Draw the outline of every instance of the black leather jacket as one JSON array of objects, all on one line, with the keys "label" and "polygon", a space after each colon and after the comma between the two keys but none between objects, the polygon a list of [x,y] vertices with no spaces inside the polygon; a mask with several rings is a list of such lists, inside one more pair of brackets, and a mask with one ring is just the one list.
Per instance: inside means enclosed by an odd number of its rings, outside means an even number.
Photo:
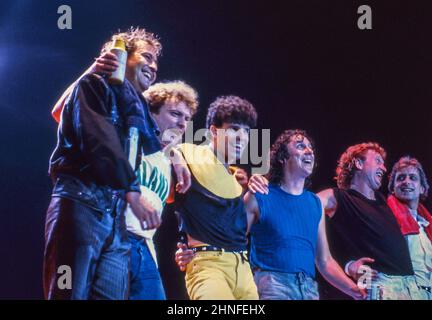
[{"label": "black leather jacket", "polygon": [[143,97],[133,89],[129,82],[125,81],[120,93],[120,87],[111,87],[103,77],[94,74],[90,74],[83,77],[78,83],[66,103],[61,116],[61,120],[58,131],[58,140],[57,145],[51,157],[49,172],[54,183],[53,196],[68,198],[77,201],[98,211],[111,212],[114,208],[117,198],[123,198],[125,193],[131,191],[140,192],[139,183],[134,171],[129,162],[127,146],[129,128],[132,124],[140,128],[140,150],[145,149],[147,154],[160,150],[160,145],[157,139],[157,127],[149,113]]}]

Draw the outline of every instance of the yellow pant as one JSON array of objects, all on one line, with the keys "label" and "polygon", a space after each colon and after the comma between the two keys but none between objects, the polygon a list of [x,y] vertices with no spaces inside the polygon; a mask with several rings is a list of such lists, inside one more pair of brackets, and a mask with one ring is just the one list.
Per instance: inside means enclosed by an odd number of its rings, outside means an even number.
[{"label": "yellow pant", "polygon": [[249,263],[242,258],[241,254],[229,252],[197,252],[194,258],[187,266],[185,279],[188,293],[191,300],[258,300],[258,294]]}]

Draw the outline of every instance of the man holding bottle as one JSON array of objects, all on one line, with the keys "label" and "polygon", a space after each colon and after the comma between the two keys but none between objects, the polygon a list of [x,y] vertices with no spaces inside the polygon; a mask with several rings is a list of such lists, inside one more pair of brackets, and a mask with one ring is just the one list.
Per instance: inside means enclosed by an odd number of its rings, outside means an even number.
[{"label": "man holding bottle", "polygon": [[[141,196],[139,182],[132,166],[139,161],[138,157],[132,160],[133,153],[129,149],[128,134],[133,126],[138,130],[139,146],[147,155],[160,150],[160,144],[157,138],[157,127],[150,116],[141,92],[148,88],[155,78],[157,69],[157,60],[162,46],[154,35],[142,29],[137,28],[112,36],[124,40],[128,58],[126,63],[125,82],[119,86],[113,86],[104,78],[95,74],[86,74],[75,84],[66,101],[60,117],[57,145],[51,157],[49,172],[54,184],[51,202],[46,217],[44,269],[44,290],[47,299],[126,299],[128,291],[128,270],[130,246],[127,239],[124,217],[124,210],[127,203],[146,229],[156,228],[160,223],[160,218],[156,212]],[[65,265],[71,272],[71,286],[59,286]],[[109,41],[101,51],[106,52],[113,42]]]}]

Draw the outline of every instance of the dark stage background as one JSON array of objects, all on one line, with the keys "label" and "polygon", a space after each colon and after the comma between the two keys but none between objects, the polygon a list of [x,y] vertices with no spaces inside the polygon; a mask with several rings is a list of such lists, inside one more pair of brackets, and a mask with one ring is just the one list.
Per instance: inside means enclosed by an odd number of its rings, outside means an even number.
[{"label": "dark stage background", "polygon": [[[196,88],[200,96],[200,109],[194,127],[203,127],[207,106],[219,94],[237,94],[252,101],[258,110],[260,128],[271,128],[272,140],[286,128],[304,128],[316,139],[319,165],[313,181],[314,192],[333,185],[332,177],[338,156],[349,145],[369,140],[378,141],[388,150],[389,165],[405,153],[415,156],[423,163],[428,174],[432,174],[432,153],[430,145],[432,51],[430,32],[432,28],[431,10],[426,1],[335,1],[310,0],[288,1],[199,0],[151,1],[126,0],[120,1],[59,1],[1,0],[0,5],[0,120],[1,188],[0,217],[0,299],[43,299],[41,282],[45,212],[49,201],[51,183],[47,175],[48,160],[56,141],[56,124],[50,116],[50,109],[67,85],[89,66],[105,40],[117,29],[139,24],[158,34],[163,42],[164,50],[159,65],[158,80],[182,79]],[[169,298],[185,298],[182,280],[172,261],[176,238],[173,215],[165,214],[165,221],[157,237],[161,255],[160,265]],[[357,8],[363,4],[371,5],[373,12],[373,29],[361,31],[357,27]],[[65,3],[72,7],[72,30],[58,30],[57,25],[57,7]]]}]

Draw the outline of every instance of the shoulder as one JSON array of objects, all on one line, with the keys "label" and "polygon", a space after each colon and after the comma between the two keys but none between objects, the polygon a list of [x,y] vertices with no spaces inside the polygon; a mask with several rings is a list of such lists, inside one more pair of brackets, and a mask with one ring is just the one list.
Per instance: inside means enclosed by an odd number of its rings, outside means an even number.
[{"label": "shoulder", "polygon": [[321,200],[318,196],[318,195],[313,192],[309,191],[310,190],[305,190],[304,194],[306,199],[313,202],[317,205],[318,205],[321,210]]},{"label": "shoulder", "polygon": [[335,199],[335,189],[333,188],[327,188],[329,189],[325,189],[317,193],[316,195],[320,200],[323,204],[324,204],[334,199]]},{"label": "shoulder", "polygon": [[200,149],[200,146],[196,145],[192,143],[180,143],[182,144],[178,144],[177,147],[182,153],[187,154],[195,152],[195,151]]},{"label": "shoulder", "polygon": [[100,85],[106,87],[110,86],[108,84],[108,83],[105,78],[97,74],[93,73],[88,73],[79,79],[78,84],[78,85],[87,84],[96,85]]},{"label": "shoulder", "polygon": [[280,190],[278,186],[274,184],[270,183],[268,186],[268,193],[266,194],[258,192],[254,193],[254,194],[258,201],[262,202],[268,199],[270,199],[270,197],[273,199],[278,197],[278,195],[282,196],[283,195],[279,192]]},{"label": "shoulder", "polygon": [[337,194],[339,193],[340,189],[336,188],[328,188],[317,193],[317,195],[325,212],[329,217],[333,216],[336,210],[338,202],[337,199]]},{"label": "shoulder", "polygon": [[82,78],[78,80],[74,89],[74,94],[83,94],[100,95],[104,95],[110,88],[108,83],[105,78],[99,75],[92,73],[83,76]]},{"label": "shoulder", "polygon": [[214,154],[211,150],[209,146],[205,145],[204,146],[200,145],[196,145],[191,143],[183,143],[178,145],[178,148],[182,153],[184,157],[188,164],[197,165],[197,164],[202,165],[213,165],[217,163],[217,159]]}]

